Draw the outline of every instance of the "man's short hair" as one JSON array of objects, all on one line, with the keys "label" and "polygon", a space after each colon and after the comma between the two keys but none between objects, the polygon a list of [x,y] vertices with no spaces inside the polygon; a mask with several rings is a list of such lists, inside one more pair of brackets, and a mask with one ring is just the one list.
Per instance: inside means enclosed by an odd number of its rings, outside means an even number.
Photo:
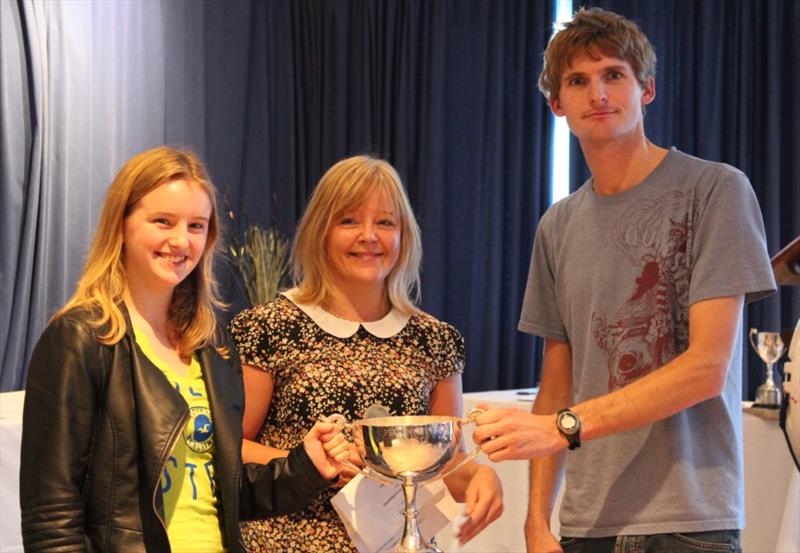
[{"label": "man's short hair", "polygon": [[633,21],[615,13],[598,8],[581,8],[574,15],[571,21],[558,25],[545,50],[543,67],[538,82],[539,88],[548,100],[559,99],[562,74],[572,65],[576,57],[586,55],[593,59],[598,59],[603,55],[610,56],[627,61],[631,66],[638,82],[643,86],[655,76],[656,60],[655,51],[646,36]]}]

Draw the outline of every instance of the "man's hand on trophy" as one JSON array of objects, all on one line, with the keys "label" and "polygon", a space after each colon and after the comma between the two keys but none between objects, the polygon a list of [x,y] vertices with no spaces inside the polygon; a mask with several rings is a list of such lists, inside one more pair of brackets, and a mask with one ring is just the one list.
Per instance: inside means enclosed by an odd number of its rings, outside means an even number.
[{"label": "man's hand on trophy", "polygon": [[473,439],[492,462],[508,460],[525,460],[551,454],[566,448],[567,442],[557,429],[554,415],[536,415],[520,409],[488,409],[474,419],[476,426],[473,432]]}]

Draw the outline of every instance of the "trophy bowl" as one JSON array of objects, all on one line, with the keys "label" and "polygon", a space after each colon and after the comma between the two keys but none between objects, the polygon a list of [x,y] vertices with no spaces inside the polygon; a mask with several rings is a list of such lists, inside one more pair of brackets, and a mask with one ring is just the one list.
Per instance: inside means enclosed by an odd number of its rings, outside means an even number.
[{"label": "trophy bowl", "polygon": [[354,441],[365,464],[382,475],[399,480],[410,475],[417,482],[422,482],[436,477],[453,458],[461,443],[461,420],[455,417],[435,416],[401,416],[373,418],[356,421],[353,426],[355,436]]},{"label": "trophy bowl", "polygon": [[332,415],[326,419],[352,430],[353,442],[365,466],[363,469],[349,463],[345,463],[365,476],[382,483],[402,485],[405,500],[403,537],[394,549],[394,553],[442,553],[433,540],[426,542],[420,533],[415,502],[417,485],[422,482],[445,477],[476,457],[481,450],[477,447],[453,466],[453,460],[460,449],[463,424],[471,423],[482,410],[474,409],[466,419],[447,416],[391,416],[362,419],[349,425],[341,414]]}]

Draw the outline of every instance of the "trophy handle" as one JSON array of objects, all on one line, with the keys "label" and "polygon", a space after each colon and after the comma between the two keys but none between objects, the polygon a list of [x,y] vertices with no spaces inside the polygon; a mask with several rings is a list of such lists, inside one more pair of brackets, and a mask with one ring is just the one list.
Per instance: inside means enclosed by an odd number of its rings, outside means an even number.
[{"label": "trophy handle", "polygon": [[[399,483],[398,480],[387,477],[368,467],[360,467],[347,460],[340,463],[354,471],[361,474],[365,477],[383,484],[387,484],[394,485]],[[337,413],[326,417],[322,417],[323,421],[335,424],[344,430],[352,430],[352,426],[342,414]],[[352,440],[348,439],[348,442],[352,444]]]},{"label": "trophy handle", "polygon": [[749,340],[751,344],[751,345],[756,352],[758,352],[758,348],[753,339],[753,336],[758,334],[758,330],[755,328],[751,328],[749,334]]},{"label": "trophy handle", "polygon": [[[479,445],[476,445],[474,449],[464,458],[455,465],[437,476],[437,478],[443,478],[453,473],[467,463],[475,459],[481,452]],[[466,418],[461,419],[460,423],[462,427],[470,423],[474,424],[477,416],[485,412],[485,410],[480,408],[472,408],[469,412]]]},{"label": "trophy handle", "polygon": [[345,430],[349,430],[353,427],[342,414],[337,413],[327,416],[321,417],[321,421],[331,423]]}]

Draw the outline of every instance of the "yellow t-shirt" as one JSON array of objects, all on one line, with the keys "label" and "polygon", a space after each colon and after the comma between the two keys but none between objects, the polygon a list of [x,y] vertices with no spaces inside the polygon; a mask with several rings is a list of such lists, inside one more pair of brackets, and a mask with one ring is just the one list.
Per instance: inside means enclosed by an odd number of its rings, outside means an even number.
[{"label": "yellow t-shirt", "polygon": [[135,332],[136,341],[143,352],[155,366],[159,368],[169,382],[184,399],[189,407],[190,417],[167,461],[161,481],[161,490],[163,495],[165,520],[170,546],[173,553],[216,553],[225,551],[218,510],[218,499],[215,492],[214,467],[214,434],[209,403],[199,361],[193,355],[187,376],[179,376],[171,367],[156,356],[146,336],[141,332]]}]

